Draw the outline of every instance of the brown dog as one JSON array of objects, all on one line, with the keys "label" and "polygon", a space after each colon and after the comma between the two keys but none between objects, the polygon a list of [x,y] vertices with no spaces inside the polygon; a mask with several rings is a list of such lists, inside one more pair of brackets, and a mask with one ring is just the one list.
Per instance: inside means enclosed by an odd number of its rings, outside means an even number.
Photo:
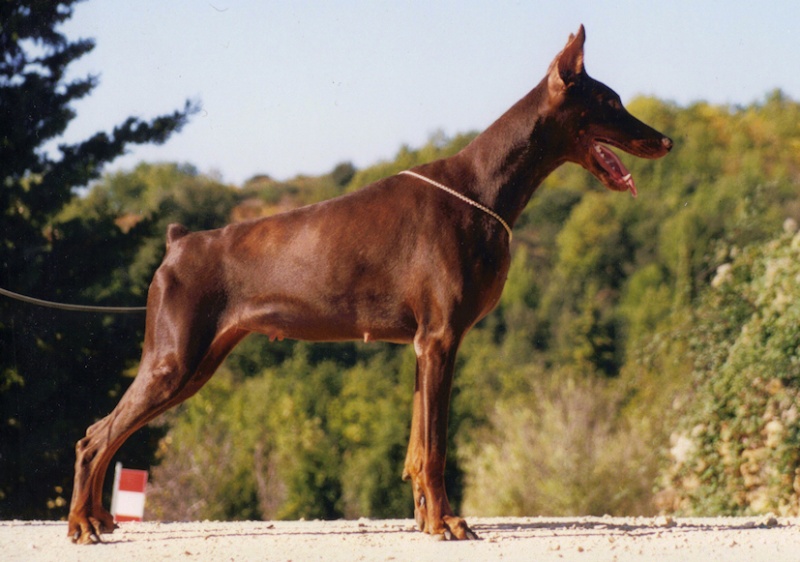
[{"label": "brown dog", "polygon": [[68,532],[74,542],[91,543],[115,527],[112,516],[101,506],[103,481],[112,456],[131,434],[161,413],[198,392],[233,347],[252,331],[279,338],[325,341],[358,339],[413,343],[417,358],[411,434],[403,477],[412,481],[416,520],[421,531],[457,539],[476,538],[464,520],[454,514],[446,496],[443,478],[449,401],[456,353],[466,332],[497,305],[509,269],[511,228],[541,181],[564,162],[576,162],[590,171],[610,190],[637,192],[632,178],[608,144],[639,157],[658,158],[670,151],[672,141],[628,114],[616,93],[584,72],[583,60],[584,30],[582,26],[551,65],[543,81],[458,154],[379,181],[351,194],[268,218],[232,225],[218,230],[190,233],[180,225],[169,226],[166,257],[155,275],[148,296],[145,340],[139,373],[112,413],[90,427],[78,446]]}]

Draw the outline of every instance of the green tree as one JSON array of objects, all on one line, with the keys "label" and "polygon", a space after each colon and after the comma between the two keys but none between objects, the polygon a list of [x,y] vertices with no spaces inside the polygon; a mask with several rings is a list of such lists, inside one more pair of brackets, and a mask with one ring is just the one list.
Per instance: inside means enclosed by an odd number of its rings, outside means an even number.
[{"label": "green tree", "polygon": [[116,230],[126,234],[133,249],[113,270],[114,281],[104,289],[137,296],[143,302],[154,271],[160,263],[165,251],[164,234],[170,222],[179,222],[191,230],[202,230],[220,227],[227,223],[232,210],[239,199],[237,191],[206,175],[200,174],[194,166],[167,163],[157,164],[140,163],[133,170],[108,174],[94,184],[85,197],[73,199],[57,216],[55,230],[60,231],[68,224],[88,219],[97,220],[113,220]]},{"label": "green tree", "polygon": [[606,194],[587,194],[573,210],[557,239],[557,258],[553,272],[553,279],[544,295],[542,307],[550,326],[554,354],[562,364],[574,365],[590,374],[596,372],[614,376],[617,372],[620,364],[616,338],[618,329],[615,308],[620,287],[632,259],[631,241],[625,234],[624,220],[614,203]]},{"label": "green tree", "polygon": [[[92,51],[94,44],[90,39],[70,40],[60,30],[60,25],[72,15],[74,1],[45,1],[1,2],[0,7],[0,232],[0,286],[56,301],[92,300],[97,303],[134,304],[123,294],[99,293],[94,290],[112,280],[112,271],[135,251],[135,238],[123,234],[110,217],[78,217],[56,225],[59,212],[76,196],[74,191],[98,177],[104,165],[123,153],[129,144],[163,142],[186,123],[194,108],[189,102],[181,110],[146,121],[130,117],[109,132],[99,132],[83,141],[46,150],[44,146],[56,142],[75,115],[73,104],[89,95],[98,82],[94,75],[67,81],[65,71],[71,63]],[[119,375],[125,364],[137,355],[143,319],[55,312],[4,300],[0,301],[0,475],[0,515],[4,517],[56,517],[65,515],[74,457],[72,446],[92,419],[107,412],[127,383]]]}]

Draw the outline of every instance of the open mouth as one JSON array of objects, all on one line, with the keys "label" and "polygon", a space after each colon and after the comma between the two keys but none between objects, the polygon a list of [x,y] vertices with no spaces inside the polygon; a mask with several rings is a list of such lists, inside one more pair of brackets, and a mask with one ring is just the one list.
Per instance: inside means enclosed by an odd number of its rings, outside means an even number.
[{"label": "open mouth", "polygon": [[604,145],[599,141],[592,142],[592,151],[595,160],[608,175],[608,178],[613,185],[612,188],[620,191],[630,190],[632,196],[636,197],[638,193],[636,186],[631,174],[625,167],[617,155],[611,149]]}]

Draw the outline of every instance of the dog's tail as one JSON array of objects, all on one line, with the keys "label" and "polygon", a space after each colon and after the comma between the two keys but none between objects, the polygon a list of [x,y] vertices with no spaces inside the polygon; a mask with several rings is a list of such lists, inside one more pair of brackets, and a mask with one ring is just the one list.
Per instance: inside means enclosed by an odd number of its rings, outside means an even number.
[{"label": "dog's tail", "polygon": [[169,252],[170,246],[176,241],[182,238],[191,232],[184,226],[180,224],[176,223],[172,223],[167,227],[166,246],[167,252]]}]

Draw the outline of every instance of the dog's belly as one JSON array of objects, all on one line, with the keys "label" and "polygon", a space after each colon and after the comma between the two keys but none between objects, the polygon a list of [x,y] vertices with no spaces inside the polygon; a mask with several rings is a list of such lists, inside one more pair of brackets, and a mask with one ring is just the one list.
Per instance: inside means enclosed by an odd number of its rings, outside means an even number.
[{"label": "dog's belly", "polygon": [[416,330],[416,322],[411,312],[398,306],[392,306],[385,303],[365,303],[356,301],[342,302],[326,302],[322,299],[308,300],[276,298],[263,306],[251,308],[248,314],[240,319],[237,323],[242,329],[267,335],[272,340],[290,339],[321,342],[359,340],[367,342],[374,341],[384,341],[396,343],[409,343],[413,340]]}]

